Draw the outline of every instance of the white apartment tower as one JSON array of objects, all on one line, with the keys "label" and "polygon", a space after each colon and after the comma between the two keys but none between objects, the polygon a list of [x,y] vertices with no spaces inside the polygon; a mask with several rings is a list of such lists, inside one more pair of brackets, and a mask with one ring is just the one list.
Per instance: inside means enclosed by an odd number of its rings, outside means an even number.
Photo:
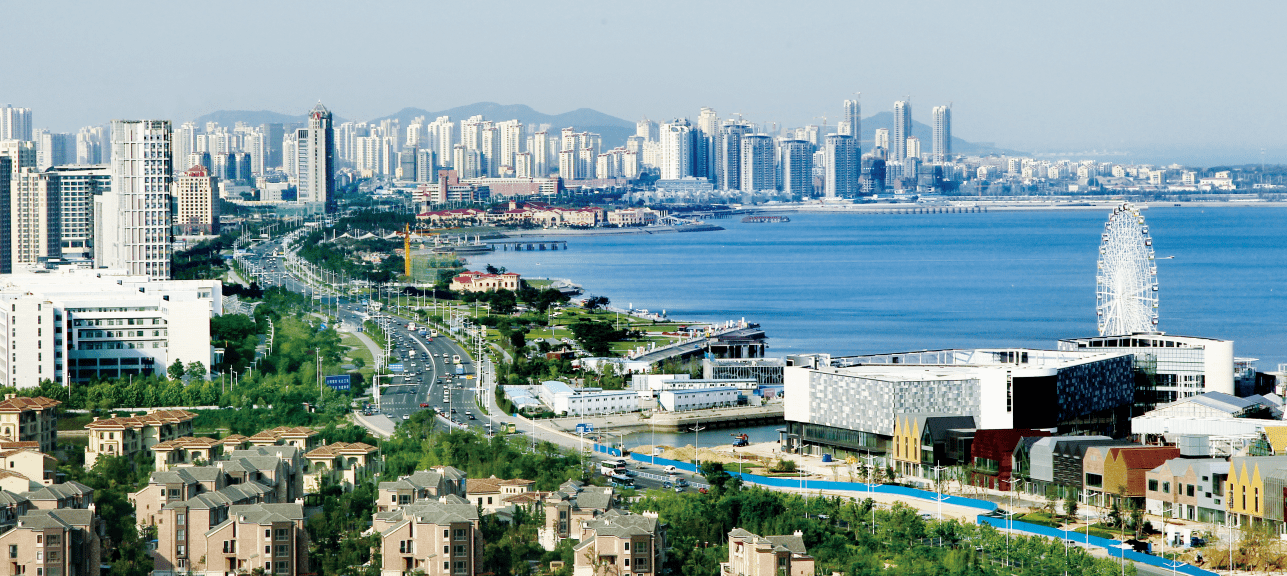
[{"label": "white apartment tower", "polygon": [[888,152],[889,148],[889,129],[885,128],[879,128],[875,130],[873,148],[880,148]]},{"label": "white apartment tower", "polygon": [[308,114],[308,127],[297,130],[297,153],[299,158],[298,191],[298,202],[313,204],[328,213],[336,210],[335,186],[334,179],[335,168],[334,164],[335,148],[332,114],[319,102]]},{"label": "white apartment tower", "polygon": [[656,141],[659,137],[659,131],[657,123],[648,119],[646,117],[637,122],[636,127],[636,135],[642,137],[646,141]]},{"label": "white apartment tower", "polygon": [[751,133],[751,126],[747,123],[729,119],[721,128],[717,144],[719,149],[717,153],[716,180],[718,186],[724,190],[741,190],[741,139]]},{"label": "white apartment tower", "polygon": [[660,131],[662,154],[660,169],[660,178],[664,180],[675,180],[693,175],[693,132],[692,127],[687,119],[677,119],[661,126]]},{"label": "white apartment tower", "polygon": [[890,136],[892,148],[890,150],[890,161],[901,162],[908,157],[906,146],[907,140],[912,134],[911,104],[907,101],[898,101],[894,103],[893,117],[893,126]]},{"label": "white apartment tower", "polygon": [[96,266],[122,269],[129,274],[167,280],[170,276],[171,185],[173,178],[170,122],[158,120],[113,120],[111,126],[111,190],[94,198],[94,220],[95,228],[94,249]]},{"label": "white apartment tower", "polygon": [[714,156],[715,140],[718,136],[719,130],[719,119],[715,111],[708,107],[703,107],[700,112],[697,124],[697,132],[694,139],[694,165],[693,169],[694,175],[698,177],[713,178],[715,170]]},{"label": "white apartment tower", "polygon": [[806,141],[795,139],[782,141],[780,147],[780,186],[782,191],[790,194],[795,197],[806,198],[813,196],[813,159],[814,147]]},{"label": "white apartment tower", "polygon": [[0,140],[17,140],[28,141],[33,140],[32,110],[28,108],[17,108],[7,105],[0,109]]},{"label": "white apartment tower", "polygon": [[850,135],[831,134],[826,137],[825,154],[825,196],[830,199],[854,196],[858,189],[858,178],[860,174],[860,160],[855,139]]},{"label": "white apartment tower", "polygon": [[550,149],[547,131],[537,131],[532,137],[529,149],[531,154],[532,172],[532,177],[546,177],[549,173],[549,169]]},{"label": "white apartment tower", "polygon": [[951,144],[951,110],[949,106],[938,106],[933,108],[933,132],[932,153],[934,162],[941,163],[949,161],[952,155]]},{"label": "white apartment tower", "polygon": [[773,139],[765,134],[755,134],[746,136],[741,139],[741,173],[740,190],[747,192],[763,191],[776,189]]}]

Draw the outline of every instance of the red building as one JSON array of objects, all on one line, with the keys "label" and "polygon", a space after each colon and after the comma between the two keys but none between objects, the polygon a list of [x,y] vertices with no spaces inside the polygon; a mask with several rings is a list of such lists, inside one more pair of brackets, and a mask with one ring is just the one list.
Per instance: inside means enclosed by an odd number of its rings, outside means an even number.
[{"label": "red building", "polygon": [[972,465],[970,484],[1005,491],[1011,490],[1012,459],[1013,453],[1020,440],[1025,437],[1046,437],[1052,435],[1048,431],[1028,429],[986,429],[976,431],[971,448],[970,461]]}]

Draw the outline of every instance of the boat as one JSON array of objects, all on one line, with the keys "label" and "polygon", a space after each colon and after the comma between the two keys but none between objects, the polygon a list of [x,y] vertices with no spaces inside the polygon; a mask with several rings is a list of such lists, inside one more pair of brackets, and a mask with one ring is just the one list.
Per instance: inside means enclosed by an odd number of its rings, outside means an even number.
[{"label": "boat", "polygon": [[785,216],[763,215],[758,215],[754,216],[748,216],[743,218],[740,222],[747,223],[781,223],[790,222],[789,218]]}]

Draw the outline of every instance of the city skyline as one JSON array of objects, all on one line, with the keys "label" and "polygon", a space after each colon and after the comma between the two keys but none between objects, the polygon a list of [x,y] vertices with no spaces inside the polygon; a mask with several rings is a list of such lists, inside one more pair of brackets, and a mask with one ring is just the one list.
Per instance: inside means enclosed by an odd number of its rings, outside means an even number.
[{"label": "city skyline", "polygon": [[[119,118],[166,118],[178,123],[218,109],[306,110],[319,99],[348,119],[371,119],[411,104],[435,110],[475,101],[521,102],[538,109],[554,111],[590,108],[622,118],[695,116],[702,105],[790,125],[809,125],[817,115],[840,115],[834,103],[858,93],[870,114],[908,96],[923,111],[951,102],[957,113],[956,132],[1006,148],[1043,152],[1181,147],[1242,152],[1246,162],[1258,161],[1263,147],[1270,162],[1287,158],[1280,134],[1287,130],[1271,99],[1259,96],[1283,91],[1285,79],[1265,72],[1285,42],[1266,28],[1284,8],[1262,3],[1260,18],[1244,18],[1215,6],[1194,3],[1114,5],[1111,19],[1094,9],[1055,12],[1053,8],[998,2],[993,10],[935,5],[932,17],[916,21],[917,42],[904,42],[901,30],[879,24],[924,11],[908,6],[834,4],[824,9],[834,17],[815,18],[819,10],[793,12],[769,5],[701,6],[655,5],[645,9],[594,6],[584,11],[509,5],[504,12],[525,26],[471,45],[450,70],[488,70],[483,62],[504,63],[517,48],[555,42],[554,30],[577,29],[595,49],[581,53],[576,75],[547,74],[542,67],[505,64],[507,74],[419,72],[391,60],[370,57],[409,44],[407,34],[349,34],[286,72],[274,56],[295,50],[286,32],[300,16],[292,5],[254,5],[255,20],[244,18],[251,5],[234,3],[226,10],[199,15],[205,29],[261,38],[257,42],[230,43],[220,52],[157,51],[155,67],[173,72],[139,77],[106,72],[127,67],[112,50],[78,51],[66,73],[94,73],[97,87],[92,97],[45,83],[17,83],[0,92],[0,102],[34,109],[36,126],[62,132]],[[191,21],[197,12],[180,6],[164,11],[129,10],[94,7],[59,17],[59,26],[78,39],[76,46],[115,45],[128,52],[139,41],[111,39],[107,31],[126,18],[162,27]],[[476,20],[489,15],[470,7],[405,5],[361,11],[339,4],[323,4],[314,11],[357,30]],[[733,56],[713,55],[690,71],[672,65],[675,58],[693,56],[671,24],[677,15],[688,20],[718,20],[732,25],[711,28],[711,45],[747,35],[774,38]],[[67,60],[58,48],[12,63],[14,76],[32,75]],[[473,26],[434,26],[437,43],[467,42]],[[836,55],[856,18],[866,23],[852,58]],[[773,69],[785,71],[784,82],[715,81],[710,78],[756,78]],[[224,81],[208,70],[223,70],[227,61],[243,72],[246,82]],[[40,25],[7,31],[16,42],[37,41]],[[619,49],[633,44],[655,46],[622,63]],[[42,21],[32,8],[17,6],[12,21]],[[334,82],[329,70],[358,70],[356,82]],[[1210,75],[1245,79],[1238,82],[1200,81]],[[362,78],[381,78],[380,90]],[[199,80],[202,91],[186,89]],[[577,85],[600,89],[564,90]]]}]

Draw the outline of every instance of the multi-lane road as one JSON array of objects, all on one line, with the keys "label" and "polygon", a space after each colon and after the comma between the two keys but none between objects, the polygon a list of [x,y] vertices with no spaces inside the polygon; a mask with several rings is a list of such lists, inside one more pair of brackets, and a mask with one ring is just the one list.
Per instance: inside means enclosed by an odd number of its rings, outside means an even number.
[{"label": "multi-lane road", "polygon": [[[537,440],[554,442],[567,448],[582,450],[581,442],[557,433],[522,425],[521,421],[500,413],[491,397],[492,391],[478,388],[480,380],[475,362],[457,342],[443,333],[434,338],[434,329],[426,328],[413,320],[399,317],[389,311],[377,312],[369,310],[359,301],[346,297],[337,289],[314,282],[305,282],[288,269],[283,261],[289,253],[288,243],[295,238],[293,234],[255,244],[237,258],[244,268],[264,286],[279,285],[313,299],[321,310],[338,318],[342,325],[335,328],[361,333],[365,321],[372,320],[385,327],[392,345],[388,364],[401,364],[403,371],[377,377],[384,391],[373,408],[391,419],[397,425],[419,410],[437,411],[436,421],[445,427],[471,428],[489,434],[507,424],[515,424],[517,432]],[[658,488],[668,485],[672,477],[654,466],[632,465],[631,474],[639,488]],[[703,485],[699,476],[679,472],[672,476],[684,478],[691,488]],[[596,470],[603,456],[587,456],[585,462]],[[463,373],[456,375],[457,357]],[[490,413],[479,410],[480,400]],[[382,348],[387,342],[376,342]],[[413,321],[416,329],[408,328]]]}]

